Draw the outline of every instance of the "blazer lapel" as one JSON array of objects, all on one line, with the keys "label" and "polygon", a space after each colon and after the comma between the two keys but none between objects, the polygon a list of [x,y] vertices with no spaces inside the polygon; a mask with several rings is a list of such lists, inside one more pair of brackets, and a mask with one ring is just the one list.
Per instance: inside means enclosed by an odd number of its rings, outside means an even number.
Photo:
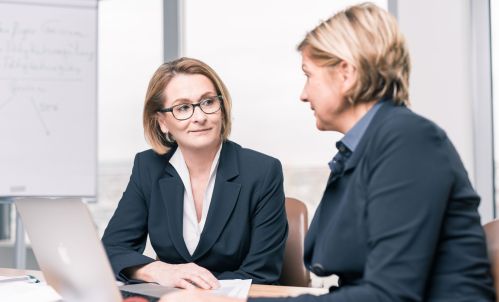
[{"label": "blazer lapel", "polygon": [[331,172],[328,178],[327,182],[327,186],[328,186],[339,178],[344,172],[341,173],[341,175],[335,174]]},{"label": "blazer lapel", "polygon": [[366,130],[359,143],[356,149],[346,163],[345,168],[343,174],[347,173],[351,170],[354,169],[360,160],[364,155],[366,147],[374,133],[376,133],[377,129],[382,121],[383,121],[386,114],[394,105],[391,101],[383,101],[383,103],[372,119],[370,124]]},{"label": "blazer lapel", "polygon": [[197,247],[192,256],[194,261],[202,257],[205,253],[209,251],[220,235],[229,219],[237,201],[241,187],[241,184],[230,181],[239,175],[236,145],[230,142],[225,142],[222,148],[218,166],[217,174],[214,189],[210,206],[204,227]]},{"label": "blazer lapel", "polygon": [[165,204],[167,220],[168,220],[168,230],[173,243],[177,251],[187,262],[192,262],[191,257],[188,251],[183,238],[183,209],[184,187],[180,177],[169,162],[166,167],[166,175],[159,180],[160,189],[164,205]]}]

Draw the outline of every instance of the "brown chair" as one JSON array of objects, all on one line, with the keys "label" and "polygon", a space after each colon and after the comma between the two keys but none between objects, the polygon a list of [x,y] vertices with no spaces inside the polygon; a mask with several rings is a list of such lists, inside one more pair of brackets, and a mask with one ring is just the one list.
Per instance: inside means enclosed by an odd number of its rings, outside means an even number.
[{"label": "brown chair", "polygon": [[484,225],[485,235],[486,235],[487,247],[489,257],[491,264],[491,270],[494,281],[494,287],[496,291],[496,301],[499,301],[499,296],[498,298],[499,290],[499,219],[490,222]]},{"label": "brown chair", "polygon": [[308,229],[308,220],[307,209],[304,203],[294,198],[286,198],[285,205],[288,223],[288,236],[286,244],[283,266],[281,276],[279,281],[281,285],[308,287],[310,284],[310,274],[304,265],[303,259],[304,251],[304,241],[306,233]]}]

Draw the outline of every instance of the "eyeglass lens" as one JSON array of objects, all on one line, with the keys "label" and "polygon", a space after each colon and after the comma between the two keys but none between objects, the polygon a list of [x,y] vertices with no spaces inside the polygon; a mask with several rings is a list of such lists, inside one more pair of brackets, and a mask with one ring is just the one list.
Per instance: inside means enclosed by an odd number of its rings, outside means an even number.
[{"label": "eyeglass lens", "polygon": [[218,97],[210,97],[202,99],[198,104],[191,104],[187,103],[185,104],[181,104],[174,106],[172,112],[175,118],[180,120],[184,120],[189,118],[193,115],[195,107],[199,106],[202,111],[207,114],[211,114],[217,112],[221,107],[221,103]]}]

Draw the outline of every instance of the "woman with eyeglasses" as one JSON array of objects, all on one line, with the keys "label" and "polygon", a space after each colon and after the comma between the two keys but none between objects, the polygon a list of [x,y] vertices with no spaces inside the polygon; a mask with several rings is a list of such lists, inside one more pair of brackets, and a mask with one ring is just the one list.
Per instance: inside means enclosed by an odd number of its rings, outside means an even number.
[{"label": "woman with eyeglasses", "polygon": [[[211,289],[219,287],[218,279],[252,279],[254,283],[275,284],[280,276],[284,247],[287,235],[287,223],[284,205],[282,166],[278,160],[258,152],[244,148],[228,139],[231,128],[231,100],[228,90],[218,75],[206,64],[193,58],[182,58],[160,65],[150,81],[146,96],[143,117],[145,136],[152,149],[136,155],[130,181],[117,208],[106,229],[102,240],[114,271],[118,279],[125,282],[145,281],[173,287]],[[148,235],[158,259],[152,259],[142,254]]]},{"label": "woman with eyeglasses", "polygon": [[[436,301],[487,302],[495,301],[489,262],[487,256],[484,235],[477,209],[480,199],[472,187],[458,154],[444,131],[432,122],[414,113],[408,108],[410,63],[408,49],[394,17],[374,4],[364,3],[339,12],[313,29],[297,47],[302,56],[302,67],[306,80],[300,99],[314,112],[317,129],[324,131],[338,131],[345,135],[336,145],[337,152],[330,162],[331,175],[306,237],[304,263],[311,271],[320,276],[338,275],[340,283],[321,296],[304,295],[291,298],[251,298],[247,301],[270,302],[282,301],[297,302],[385,302]],[[162,302],[233,301],[229,298],[222,299],[191,291],[164,296]]]}]

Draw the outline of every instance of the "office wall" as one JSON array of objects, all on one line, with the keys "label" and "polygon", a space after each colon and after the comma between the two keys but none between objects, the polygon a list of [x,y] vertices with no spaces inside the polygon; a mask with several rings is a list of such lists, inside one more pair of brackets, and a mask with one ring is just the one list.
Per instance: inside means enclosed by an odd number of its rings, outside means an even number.
[{"label": "office wall", "polygon": [[162,13],[162,0],[108,0],[99,2],[99,32],[98,49],[99,53],[98,96],[99,125],[98,156],[100,162],[123,162],[130,163],[137,152],[148,149],[144,139],[142,124],[142,109],[148,82],[157,67],[163,62],[162,35],[163,18]]},{"label": "office wall", "polygon": [[[185,55],[201,58],[214,67],[226,83],[233,97],[233,128],[232,139],[245,146],[256,149],[279,158],[285,167],[304,169],[312,167],[327,168],[327,163],[336,152],[335,142],[343,136],[338,133],[317,131],[315,119],[308,103],[301,102],[299,98],[305,79],[301,67],[301,56],[295,49],[307,32],[329,17],[335,12],[350,5],[365,1],[349,0],[334,1],[326,0],[294,1],[282,0],[263,0],[243,1],[221,0],[206,1],[200,0],[185,0],[183,8],[183,26],[184,32],[182,50]],[[386,0],[374,1],[382,7],[386,7]]]},{"label": "office wall", "polygon": [[493,208],[492,141],[490,115],[490,91],[483,91],[491,88],[483,81],[490,81],[489,65],[488,60],[477,59],[489,55],[488,44],[488,35],[480,36],[489,25],[481,20],[483,14],[487,15],[486,0],[420,0],[416,1],[390,1],[396,4],[399,23],[405,35],[411,52],[412,70],[410,83],[412,105],[413,110],[433,120],[445,130],[457,149],[473,184],[482,198],[479,210],[484,224],[493,218]]},{"label": "office wall", "polygon": [[412,70],[410,82],[410,91],[413,110],[433,120],[445,130],[457,149],[471,178],[474,179],[473,146],[473,124],[472,87],[470,49],[471,38],[470,1],[466,0],[420,0],[416,1],[397,1],[399,23],[408,43],[410,49],[412,65]]}]

